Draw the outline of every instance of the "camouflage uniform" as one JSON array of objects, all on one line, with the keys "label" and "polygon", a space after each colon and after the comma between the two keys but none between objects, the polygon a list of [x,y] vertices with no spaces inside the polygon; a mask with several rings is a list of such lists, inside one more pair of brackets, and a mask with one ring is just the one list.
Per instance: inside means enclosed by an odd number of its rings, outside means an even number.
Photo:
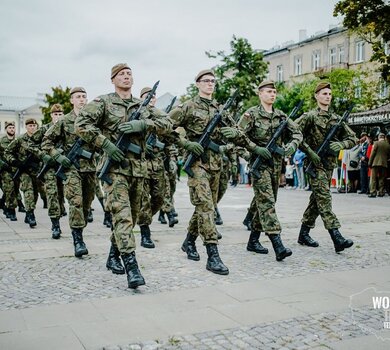
[{"label": "camouflage uniform", "polygon": [[[17,183],[12,180],[12,176],[16,170],[16,168],[9,169],[1,169],[1,175],[2,189],[5,195],[5,208],[10,209],[15,209],[17,205],[17,195],[19,191],[19,187]],[[6,135],[0,138],[0,159],[5,161],[5,151],[9,145],[14,139],[9,139]]]},{"label": "camouflage uniform", "polygon": [[[132,143],[137,144],[142,150],[140,155],[129,152],[125,153],[128,164],[114,162],[108,174],[113,181],[111,185],[104,183],[103,187],[106,197],[105,208],[113,214],[113,232],[111,239],[113,246],[117,246],[121,254],[128,254],[133,252],[136,246],[133,229],[139,215],[144,179],[147,175],[147,164],[145,160],[145,135],[141,133],[135,133],[131,135]],[[107,138],[115,143],[119,135],[117,128],[119,124],[126,121],[128,113],[135,111],[143,101],[133,97],[128,100],[124,100],[115,92],[96,98],[83,108],[75,123],[76,132],[82,139],[98,148],[102,147],[103,142]],[[157,134],[171,131],[171,121],[154,107],[143,109],[141,118],[145,120],[148,132],[153,132]],[[98,167],[98,172],[107,159],[107,155],[104,153]]]},{"label": "camouflage uniform", "polygon": [[161,209],[163,213],[169,213],[174,211],[174,194],[176,190],[177,165],[177,155],[178,153],[176,145],[171,145],[165,148],[164,169],[165,167],[165,182],[166,192],[163,205]]},{"label": "camouflage uniform", "polygon": [[[309,177],[309,181],[312,191],[308,206],[303,215],[302,224],[314,229],[316,218],[320,215],[324,223],[326,229],[340,228],[340,224],[336,216],[332,210],[330,187],[332,172],[337,165],[336,158],[334,155],[328,155],[315,170],[317,174],[316,178]],[[304,138],[300,148],[305,153],[308,147],[316,151],[323,142],[325,137],[330,129],[341,118],[334,113],[324,111],[319,109],[316,109],[304,114],[296,121],[302,131]],[[352,148],[356,143],[356,138],[354,132],[344,122],[343,125],[339,130],[334,141],[338,140],[343,141],[345,148]],[[309,162],[306,158],[305,163]]]}]

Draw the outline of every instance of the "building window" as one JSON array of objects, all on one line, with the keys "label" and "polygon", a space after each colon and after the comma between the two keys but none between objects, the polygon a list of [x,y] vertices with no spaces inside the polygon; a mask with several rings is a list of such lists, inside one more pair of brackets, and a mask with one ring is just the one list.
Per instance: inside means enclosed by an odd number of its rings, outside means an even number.
[{"label": "building window", "polygon": [[355,45],[355,61],[356,63],[363,62],[364,60],[364,41],[357,41]]},{"label": "building window", "polygon": [[389,86],[385,81],[381,81],[380,84],[379,94],[379,98],[384,99],[388,97],[389,93]]},{"label": "building window", "polygon": [[344,46],[339,46],[338,49],[338,63],[340,64],[345,62],[344,59]]},{"label": "building window", "polygon": [[315,50],[317,51],[313,51],[312,56],[312,71],[317,71],[320,67],[320,54],[321,56],[320,50]]},{"label": "building window", "polygon": [[283,67],[282,65],[278,65],[276,68],[276,81],[279,82],[283,82]]},{"label": "building window", "polygon": [[334,66],[336,63],[336,48],[331,48],[329,51],[329,64],[330,66]]},{"label": "building window", "polygon": [[294,74],[297,75],[301,75],[302,73],[302,57],[300,56],[295,56],[294,59]]}]

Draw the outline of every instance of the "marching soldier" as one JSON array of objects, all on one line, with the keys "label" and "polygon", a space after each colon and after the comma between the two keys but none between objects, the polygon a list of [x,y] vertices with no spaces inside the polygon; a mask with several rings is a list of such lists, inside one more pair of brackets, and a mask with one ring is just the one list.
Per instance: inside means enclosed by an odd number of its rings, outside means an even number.
[{"label": "marching soldier", "polygon": [[[115,92],[97,97],[85,107],[76,120],[75,124],[76,132],[82,139],[105,152],[98,167],[100,171],[108,157],[113,163],[107,175],[111,179],[112,184],[104,183],[104,191],[106,195],[106,209],[112,213],[113,221],[113,233],[111,237],[111,246],[106,266],[114,273],[120,274],[124,273],[120,258],[122,258],[127,275],[128,287],[133,288],[144,285],[145,281],[139,269],[135,254],[136,245],[133,230],[139,216],[144,179],[147,174],[147,165],[145,161],[146,144],[145,139],[145,132],[152,132],[158,134],[172,131],[170,118],[162,117],[162,113],[153,107],[143,108],[140,120],[127,121],[128,115],[137,110],[143,102],[132,96],[133,77],[132,71],[127,64],[121,63],[114,66],[111,71],[111,80],[115,88]],[[115,144],[120,134],[132,134],[132,143],[141,149],[140,154],[129,152],[123,153]]]}]

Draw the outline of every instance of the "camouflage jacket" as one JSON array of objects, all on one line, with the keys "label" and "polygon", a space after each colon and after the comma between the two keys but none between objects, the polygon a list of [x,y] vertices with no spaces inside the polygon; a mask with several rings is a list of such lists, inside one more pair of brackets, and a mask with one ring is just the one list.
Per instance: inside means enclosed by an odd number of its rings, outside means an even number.
[{"label": "camouflage jacket", "polygon": [[[178,106],[172,110],[169,114],[174,124],[174,128],[181,127],[185,130],[185,134],[176,134],[177,140],[179,144],[186,140],[197,142],[202,135],[211,120],[220,107],[214,99],[209,103],[203,100],[198,95],[193,98]],[[211,150],[207,149],[205,152],[207,163],[203,163],[203,166],[211,170],[218,170],[222,169],[222,155]],[[223,137],[219,131],[220,127],[218,125],[211,136],[212,141],[219,145],[223,144]],[[233,119],[226,113],[223,117],[223,122],[229,126],[234,125]]]},{"label": "camouflage jacket", "polygon": [[[76,115],[73,110],[60,119],[48,129],[44,135],[42,142],[42,150],[54,158],[60,154],[67,155],[78,137],[75,132],[74,121],[75,123]],[[93,156],[91,160],[81,158],[79,159],[80,167],[79,172],[96,172],[96,160]],[[84,144],[83,149],[92,153],[94,152],[94,147]]]},{"label": "camouflage jacket", "polygon": [[[252,107],[243,114],[238,123],[238,127],[241,131],[241,136],[237,143],[241,146],[251,151],[257,146],[265,147],[275,132],[280,123],[288,117],[282,111],[275,109],[270,113],[266,112],[262,105]],[[302,135],[296,123],[289,119],[286,129],[277,142],[278,147],[282,147],[288,143],[292,143],[297,148],[302,140]],[[273,160],[281,164],[283,157],[277,154],[273,154]],[[256,155],[252,154],[249,161],[252,162],[258,157]]]},{"label": "camouflage jacket", "polygon": [[[15,138],[11,139],[8,138],[7,135],[4,135],[4,136],[0,138],[0,158],[2,161],[6,161],[5,156],[5,151],[8,147],[10,144]],[[13,168],[11,169],[7,169],[7,171],[11,171],[13,172],[17,169]],[[4,168],[3,170],[5,170]]]},{"label": "camouflage jacket", "polygon": [[[128,120],[128,115],[136,111],[143,101],[134,97],[128,102],[119,97],[118,93],[112,93],[96,98],[84,107],[76,119],[75,124],[76,134],[88,143],[100,149],[106,137],[115,144],[119,136],[118,125]],[[128,164],[123,164],[115,163],[109,171],[135,177],[147,177],[147,162],[145,161],[146,137],[145,133],[135,133],[130,135],[131,143],[138,145],[141,149],[140,155],[129,152],[125,153]],[[172,132],[172,123],[165,113],[153,107],[143,108],[140,118],[145,120],[147,126],[146,133],[154,132],[156,135]],[[108,157],[105,153],[101,158],[98,167],[98,172]]]},{"label": "camouflage jacket", "polygon": [[[296,121],[303,135],[304,139],[300,147],[300,149],[305,153],[308,147],[315,151],[318,149],[323,142],[330,128],[339,121],[340,117],[335,113],[323,111],[318,108],[305,113],[299,118]],[[345,149],[351,148],[356,145],[357,139],[354,132],[352,130],[345,122],[339,129],[333,141],[342,141]],[[332,169],[337,166],[337,161],[334,155],[329,154],[322,162],[322,166],[326,169]]]}]

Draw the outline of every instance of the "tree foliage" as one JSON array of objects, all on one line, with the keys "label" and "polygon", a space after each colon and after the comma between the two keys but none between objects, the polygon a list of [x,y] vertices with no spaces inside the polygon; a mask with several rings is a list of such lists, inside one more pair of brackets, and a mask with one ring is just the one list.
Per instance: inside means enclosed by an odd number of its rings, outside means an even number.
[{"label": "tree foliage", "polygon": [[390,50],[388,46],[386,55],[385,45],[390,45],[390,5],[389,1],[377,0],[341,0],[335,5],[334,12],[334,16],[343,15],[343,25],[357,34],[372,45],[373,53],[370,61],[378,61],[381,65],[382,78],[389,83],[390,79]]},{"label": "tree foliage", "polygon": [[42,121],[44,125],[51,122],[50,110],[53,105],[57,103],[61,104],[64,110],[64,114],[69,113],[73,108],[70,102],[70,92],[71,90],[68,86],[64,89],[60,86],[56,87],[52,87],[52,94],[45,94],[45,99],[47,106],[40,107],[44,117]]}]

